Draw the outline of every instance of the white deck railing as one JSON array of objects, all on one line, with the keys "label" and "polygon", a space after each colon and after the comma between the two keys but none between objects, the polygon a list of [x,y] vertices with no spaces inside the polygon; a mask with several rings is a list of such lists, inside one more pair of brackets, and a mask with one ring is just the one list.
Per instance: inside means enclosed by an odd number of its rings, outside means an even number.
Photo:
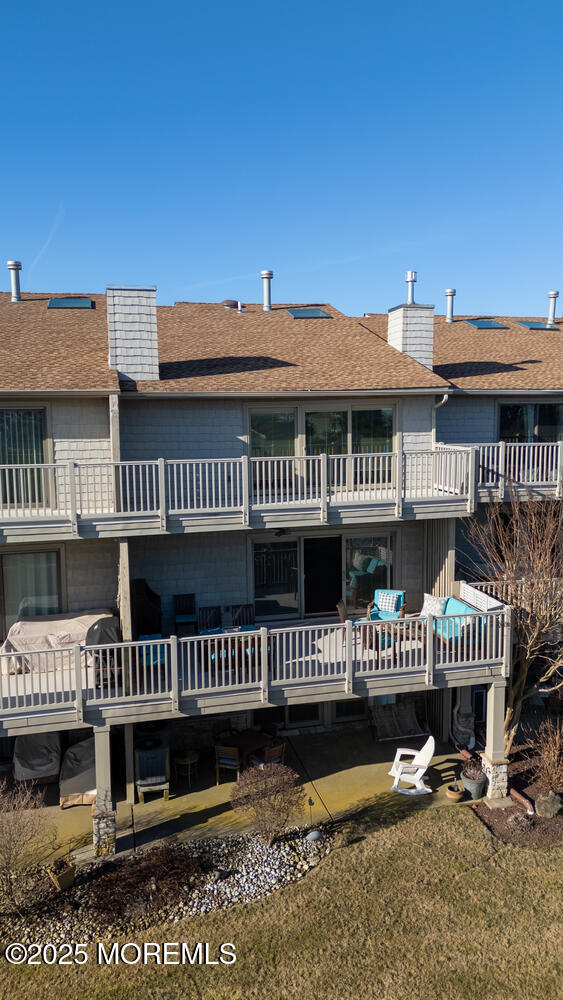
[{"label": "white deck railing", "polygon": [[136,704],[163,703],[176,712],[180,701],[212,697],[221,705],[221,696],[243,698],[247,694],[267,703],[269,692],[289,695],[292,690],[314,697],[320,683],[337,693],[352,693],[359,683],[397,676],[423,675],[427,684],[432,684],[435,671],[482,667],[486,677],[495,666],[506,675],[509,668],[510,642],[505,640],[510,626],[510,609],[502,607],[498,610],[424,618],[414,617],[381,622],[347,622],[343,624],[303,625],[180,639],[165,639],[87,647],[74,646],[30,652],[0,654],[0,717],[18,713],[75,710],[79,721],[89,712],[108,706],[134,712]]},{"label": "white deck railing", "polygon": [[476,491],[483,499],[504,499],[507,483],[563,495],[563,442],[540,444],[495,444],[464,446],[438,445],[435,450],[347,455],[220,459],[132,462],[104,462],[0,466],[0,522],[64,518],[70,521],[75,534],[81,518],[133,517],[155,517],[164,531],[167,516],[206,517],[237,514],[243,524],[248,524],[253,511],[262,516],[268,512],[301,509],[317,511],[321,521],[326,521],[329,509],[368,505],[393,505],[399,517],[402,503],[466,503],[470,512],[475,506]]}]

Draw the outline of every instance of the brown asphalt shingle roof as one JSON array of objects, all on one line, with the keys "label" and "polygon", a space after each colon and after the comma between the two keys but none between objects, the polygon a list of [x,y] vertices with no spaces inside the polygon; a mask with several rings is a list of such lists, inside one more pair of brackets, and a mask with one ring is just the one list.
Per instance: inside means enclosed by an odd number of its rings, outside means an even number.
[{"label": "brown asphalt shingle roof", "polygon": [[0,392],[19,392],[81,391],[88,390],[105,392],[118,389],[117,373],[108,369],[108,341],[106,299],[105,295],[90,295],[96,306],[93,310],[47,309],[49,294],[24,294],[20,303],[11,303],[10,293],[0,293]]},{"label": "brown asphalt shingle roof", "polygon": [[[553,331],[532,330],[519,326],[519,317],[495,317],[507,330],[478,330],[459,317],[449,325],[443,316],[435,316],[434,372],[387,345],[387,313],[349,318],[328,304],[322,306],[331,319],[294,319],[287,314],[287,306],[277,304],[270,313],[264,313],[260,305],[245,305],[242,316],[218,303],[182,303],[158,308],[160,381],[137,383],[138,392],[184,392],[283,393],[435,389],[437,393],[452,386],[468,391],[480,389],[517,392],[535,390],[563,391],[563,324]],[[24,294],[21,303],[11,304],[9,293],[0,293],[0,392],[115,391],[119,388],[117,373],[108,368],[106,295],[93,295],[95,310],[47,310],[48,294]]]},{"label": "brown asphalt shingle roof", "polygon": [[[534,322],[545,322],[545,317],[488,317],[459,316],[449,325],[441,315],[434,318],[434,371],[463,391],[486,390],[511,391],[539,390],[563,391],[563,322],[558,321],[555,330],[530,330],[520,325],[521,321]],[[366,317],[365,322],[383,338],[387,339],[387,314]],[[465,319],[492,318],[507,328],[502,330],[478,329],[471,325]]]}]

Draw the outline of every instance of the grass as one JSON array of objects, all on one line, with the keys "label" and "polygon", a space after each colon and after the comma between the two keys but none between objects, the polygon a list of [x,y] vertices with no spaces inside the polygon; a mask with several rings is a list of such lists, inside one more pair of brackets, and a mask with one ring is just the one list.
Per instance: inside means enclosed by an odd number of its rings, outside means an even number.
[{"label": "grass", "polygon": [[0,959],[0,997],[75,1000],[137,999],[250,1000],[267,996],[275,1000],[466,1000],[538,1000],[558,997],[557,963],[560,956],[561,845],[537,851],[496,842],[469,808],[419,809],[416,802],[387,794],[338,826],[334,852],[305,879],[259,902],[130,936],[136,941],[208,941],[213,953],[224,940],[236,943],[237,963],[230,966],[122,966],[107,968],[94,965],[94,945],[89,946],[90,962],[80,969],[56,967],[10,967]]}]

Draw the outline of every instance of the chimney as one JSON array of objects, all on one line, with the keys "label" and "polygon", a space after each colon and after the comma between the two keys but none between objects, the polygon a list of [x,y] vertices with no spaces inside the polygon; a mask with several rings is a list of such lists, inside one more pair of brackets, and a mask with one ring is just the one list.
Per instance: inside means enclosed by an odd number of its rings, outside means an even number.
[{"label": "chimney", "polygon": [[159,380],[158,345],[156,301],[156,286],[117,286],[113,285],[106,288],[109,347],[108,365],[110,369],[116,369],[122,381],[150,381]]},{"label": "chimney", "polygon": [[434,305],[422,305],[414,303],[414,283],[416,279],[416,272],[407,271],[405,278],[408,288],[407,303],[390,309],[388,313],[388,343],[397,350],[409,356],[429,369],[433,369],[434,311]]},{"label": "chimney", "polygon": [[19,276],[19,272],[22,268],[21,262],[14,260],[7,262],[7,266],[10,272],[11,284],[11,302],[13,303],[21,301],[20,283]]},{"label": "chimney", "polygon": [[558,297],[559,293],[558,291],[551,291],[548,293],[549,299],[549,313],[546,326],[552,329],[555,325],[555,317],[556,301]]},{"label": "chimney", "polygon": [[456,294],[456,289],[449,288],[445,290],[446,300],[447,298],[446,311],[446,323],[453,323],[453,318],[454,298]]},{"label": "chimney", "polygon": [[263,311],[271,311],[271,281],[273,277],[273,271],[269,270],[261,270],[261,276],[263,283]]}]

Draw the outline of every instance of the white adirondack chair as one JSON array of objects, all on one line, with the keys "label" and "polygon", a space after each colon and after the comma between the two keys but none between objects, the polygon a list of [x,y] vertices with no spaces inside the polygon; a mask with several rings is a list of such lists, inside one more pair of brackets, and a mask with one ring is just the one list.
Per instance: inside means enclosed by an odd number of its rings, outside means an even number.
[{"label": "white adirondack chair", "polygon": [[[397,749],[393,764],[389,774],[395,779],[391,790],[404,794],[416,795],[430,793],[431,789],[422,781],[434,754],[435,746],[435,739],[431,735],[422,748],[417,752],[404,748]],[[399,781],[403,781],[415,787],[409,788],[399,788]],[[402,758],[411,758],[408,761]]]}]

